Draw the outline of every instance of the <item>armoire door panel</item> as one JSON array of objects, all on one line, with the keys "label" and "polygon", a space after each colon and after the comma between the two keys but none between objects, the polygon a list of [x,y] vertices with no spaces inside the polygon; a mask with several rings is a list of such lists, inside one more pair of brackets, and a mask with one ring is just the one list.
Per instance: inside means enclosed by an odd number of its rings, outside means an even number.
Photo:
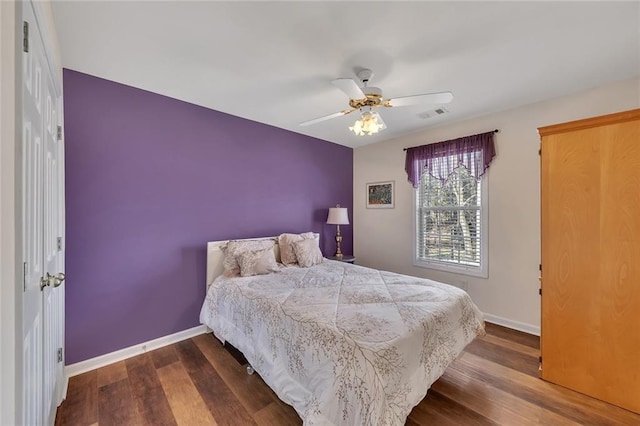
[{"label": "armoire door panel", "polygon": [[591,373],[597,365],[597,355],[591,351],[594,329],[597,325],[595,293],[599,291],[597,282],[599,258],[599,212],[593,206],[598,204],[600,195],[599,168],[599,134],[590,129],[577,132],[568,140],[565,133],[562,137],[552,136],[542,146],[543,164],[543,235],[554,235],[553,239],[543,239],[542,276],[543,281],[542,328],[545,337],[542,350],[543,362],[543,378],[555,382],[562,376],[575,389],[583,389],[593,386],[595,381]]},{"label": "armoire door panel", "polygon": [[600,373],[602,377],[598,395],[603,399],[640,412],[640,315],[640,120],[607,126],[608,136],[602,140],[601,153],[602,172],[601,176],[602,194],[599,208],[601,213],[600,233],[601,251],[600,336],[601,348]]}]

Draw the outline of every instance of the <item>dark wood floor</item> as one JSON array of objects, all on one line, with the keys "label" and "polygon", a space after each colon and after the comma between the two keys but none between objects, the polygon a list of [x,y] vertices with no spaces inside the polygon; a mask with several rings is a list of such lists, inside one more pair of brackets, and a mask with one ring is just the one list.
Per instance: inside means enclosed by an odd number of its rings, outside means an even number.
[{"label": "dark wood floor", "polygon": [[[71,378],[66,399],[57,411],[56,425],[259,425],[300,425],[301,421],[292,407],[281,402],[256,374],[249,376],[241,364],[211,334],[203,335]],[[473,342],[432,387],[427,396],[411,413],[406,425],[640,425],[639,415],[543,381],[538,378],[539,338],[487,323],[487,336]]]}]

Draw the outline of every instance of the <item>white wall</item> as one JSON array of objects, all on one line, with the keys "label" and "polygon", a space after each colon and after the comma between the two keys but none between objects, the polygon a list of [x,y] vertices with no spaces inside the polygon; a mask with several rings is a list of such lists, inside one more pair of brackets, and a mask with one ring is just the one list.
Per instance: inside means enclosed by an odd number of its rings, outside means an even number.
[{"label": "white wall", "polygon": [[[428,130],[389,141],[361,147],[354,150],[354,249],[358,264],[436,280],[463,287],[463,281],[468,282],[468,292],[490,321],[538,334],[540,325],[539,281],[540,245],[540,201],[539,146],[538,127],[632,109],[640,107],[640,78],[591,90],[586,92],[522,107]],[[497,154],[487,174],[489,187],[489,277],[485,279],[420,268],[412,265],[413,199],[414,191],[404,171],[404,147],[421,145],[494,130],[501,130],[495,136]],[[395,180],[395,209],[365,209],[365,188],[366,182]]]}]

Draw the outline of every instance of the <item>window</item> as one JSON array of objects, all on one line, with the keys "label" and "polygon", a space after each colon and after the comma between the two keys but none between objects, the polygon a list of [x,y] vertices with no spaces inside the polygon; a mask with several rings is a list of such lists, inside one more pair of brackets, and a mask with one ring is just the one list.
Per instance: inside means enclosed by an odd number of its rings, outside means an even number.
[{"label": "window", "polygon": [[416,202],[415,265],[478,276],[486,276],[486,247],[484,235],[486,231],[486,215],[484,205],[486,178],[477,178],[471,175],[466,167],[460,165],[445,181],[435,178],[430,173],[424,173],[416,190]]},{"label": "window", "polygon": [[494,131],[406,149],[405,168],[408,179],[415,189],[414,240],[414,265],[453,272],[484,277],[488,277],[487,258],[487,187],[486,180],[483,176],[496,154],[493,138]]}]

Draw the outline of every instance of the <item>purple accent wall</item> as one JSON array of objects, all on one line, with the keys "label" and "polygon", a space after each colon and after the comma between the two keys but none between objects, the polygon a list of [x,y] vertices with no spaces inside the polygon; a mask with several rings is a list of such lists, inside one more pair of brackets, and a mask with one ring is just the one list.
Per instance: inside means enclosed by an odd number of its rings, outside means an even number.
[{"label": "purple accent wall", "polygon": [[[66,363],[71,364],[199,325],[199,311],[205,295],[206,241],[276,235],[282,232],[320,231],[322,249],[327,256],[333,254],[335,227],[325,224],[328,208],[338,203],[352,211],[353,151],[349,148],[215,111],[135,88],[69,70],[64,70],[64,90],[66,166]],[[352,253],[352,226],[342,226],[344,252]]]}]

